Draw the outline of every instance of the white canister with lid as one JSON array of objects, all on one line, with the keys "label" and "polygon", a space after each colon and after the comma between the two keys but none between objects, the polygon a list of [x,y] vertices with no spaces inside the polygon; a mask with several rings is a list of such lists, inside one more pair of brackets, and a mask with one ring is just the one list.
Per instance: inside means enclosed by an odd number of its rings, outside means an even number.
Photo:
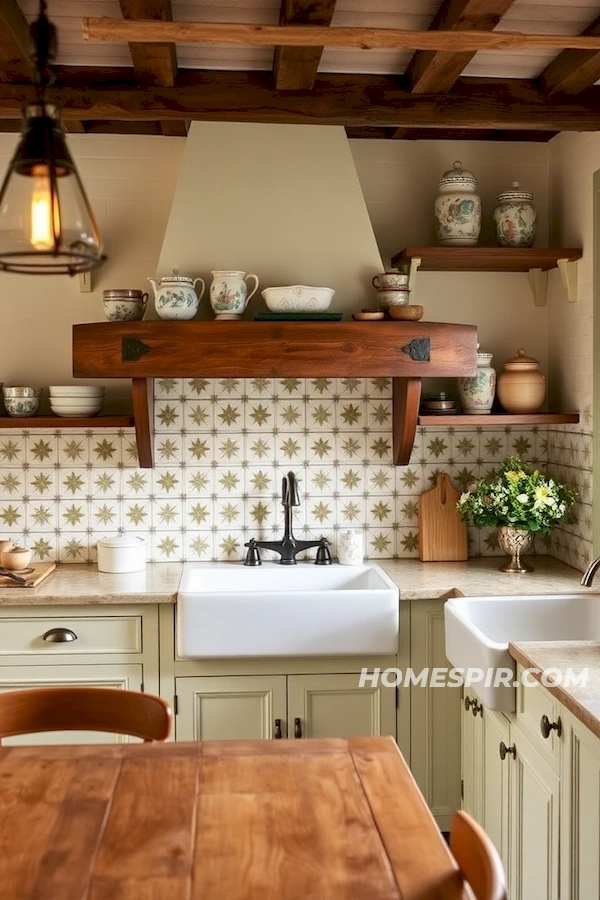
[{"label": "white canister with lid", "polygon": [[122,573],[138,572],[146,568],[146,542],[144,537],[123,535],[103,538],[97,542],[98,564],[98,571],[117,574]]}]

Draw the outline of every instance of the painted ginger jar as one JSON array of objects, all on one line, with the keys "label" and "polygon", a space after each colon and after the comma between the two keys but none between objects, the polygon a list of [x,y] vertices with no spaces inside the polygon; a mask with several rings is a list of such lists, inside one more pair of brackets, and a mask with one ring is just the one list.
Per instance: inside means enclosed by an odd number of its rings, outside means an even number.
[{"label": "painted ginger jar", "polygon": [[533,203],[533,193],[521,190],[517,181],[512,184],[512,189],[498,195],[497,199],[498,203],[493,212],[493,218],[495,234],[498,245],[502,247],[532,247],[534,243],[537,229],[537,211]]},{"label": "painted ginger jar", "polygon": [[435,202],[435,222],[437,241],[441,246],[473,246],[477,244],[481,228],[482,211],[480,198],[476,192],[477,180],[469,170],[463,169],[461,161],[454,161],[453,168],[443,173],[439,183],[440,192]]}]

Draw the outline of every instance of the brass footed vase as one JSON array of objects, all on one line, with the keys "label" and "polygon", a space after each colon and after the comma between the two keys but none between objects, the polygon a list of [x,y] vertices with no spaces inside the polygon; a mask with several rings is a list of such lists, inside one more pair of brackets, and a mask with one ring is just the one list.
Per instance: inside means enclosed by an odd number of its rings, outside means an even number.
[{"label": "brass footed vase", "polygon": [[533,532],[525,529],[521,529],[510,526],[499,526],[497,530],[498,542],[501,549],[511,557],[500,567],[500,571],[508,573],[516,573],[520,574],[533,571],[532,567],[524,563],[521,559],[521,554],[530,549],[533,543]]}]

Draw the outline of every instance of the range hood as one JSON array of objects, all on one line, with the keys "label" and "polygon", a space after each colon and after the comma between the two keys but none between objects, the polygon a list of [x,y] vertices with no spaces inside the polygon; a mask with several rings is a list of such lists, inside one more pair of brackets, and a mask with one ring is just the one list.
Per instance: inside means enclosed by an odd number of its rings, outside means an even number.
[{"label": "range hood", "polygon": [[208,288],[201,305],[200,318],[214,318],[208,297],[212,269],[234,269],[257,274],[260,284],[258,292],[251,301],[245,317],[252,318],[255,312],[266,308],[259,291],[269,286],[300,284],[333,287],[336,292],[329,311],[351,311],[376,304],[370,278],[384,269],[346,135],[343,127],[193,122],[188,135],[179,177],[159,259],[157,274],[161,277],[177,267],[182,274],[204,277]]}]

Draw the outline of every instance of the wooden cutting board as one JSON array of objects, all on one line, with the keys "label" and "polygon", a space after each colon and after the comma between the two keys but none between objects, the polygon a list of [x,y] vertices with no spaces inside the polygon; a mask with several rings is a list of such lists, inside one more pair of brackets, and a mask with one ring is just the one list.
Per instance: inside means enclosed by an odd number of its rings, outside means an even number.
[{"label": "wooden cutting board", "polygon": [[461,520],[455,504],[460,497],[460,492],[452,484],[450,478],[445,472],[438,475],[435,487],[421,494],[419,501],[419,558],[423,561],[459,561],[468,559],[467,534],[466,525]]},{"label": "wooden cutting board", "polygon": [[[35,587],[56,569],[56,563],[36,563],[29,567],[34,570],[22,576],[27,579],[25,584],[20,584],[5,576],[0,576],[0,587]],[[20,575],[20,572],[15,572],[15,575]]]}]

